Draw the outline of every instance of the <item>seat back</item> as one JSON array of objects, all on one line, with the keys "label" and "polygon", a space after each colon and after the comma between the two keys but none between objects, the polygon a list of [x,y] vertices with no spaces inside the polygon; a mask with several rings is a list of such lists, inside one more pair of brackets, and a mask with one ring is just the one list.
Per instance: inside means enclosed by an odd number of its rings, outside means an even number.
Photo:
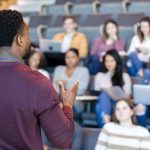
[{"label": "seat back", "polygon": [[94,150],[95,145],[97,141],[97,139],[101,129],[97,128],[83,128],[83,139],[82,150]]}]

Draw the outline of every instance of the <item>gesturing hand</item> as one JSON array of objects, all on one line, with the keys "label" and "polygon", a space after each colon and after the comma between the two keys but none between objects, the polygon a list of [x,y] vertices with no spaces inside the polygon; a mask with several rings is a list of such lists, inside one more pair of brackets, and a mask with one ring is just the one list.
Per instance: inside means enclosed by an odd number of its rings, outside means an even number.
[{"label": "gesturing hand", "polygon": [[72,107],[74,103],[77,93],[78,89],[78,86],[79,82],[78,81],[76,82],[67,90],[64,89],[64,86],[62,82],[59,83],[60,93],[60,97],[64,106],[66,106],[66,105],[70,107]]}]

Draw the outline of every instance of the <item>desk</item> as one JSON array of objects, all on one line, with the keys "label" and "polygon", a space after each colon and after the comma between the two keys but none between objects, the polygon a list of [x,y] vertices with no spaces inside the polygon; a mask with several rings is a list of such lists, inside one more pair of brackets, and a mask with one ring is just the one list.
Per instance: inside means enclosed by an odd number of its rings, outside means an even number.
[{"label": "desk", "polygon": [[88,114],[89,113],[91,112],[91,103],[89,102],[94,101],[98,99],[98,96],[95,96],[85,95],[83,96],[77,96],[76,99],[78,101],[87,102],[86,109]]},{"label": "desk", "polygon": [[91,96],[86,95],[82,96],[78,96],[77,95],[76,100],[81,101],[91,101],[99,99],[98,98],[98,96]]}]

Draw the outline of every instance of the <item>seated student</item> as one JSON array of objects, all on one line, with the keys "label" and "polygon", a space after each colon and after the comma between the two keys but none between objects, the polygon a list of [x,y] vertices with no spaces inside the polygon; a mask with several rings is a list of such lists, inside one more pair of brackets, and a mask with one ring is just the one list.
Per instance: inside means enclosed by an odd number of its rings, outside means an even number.
[{"label": "seated student", "polygon": [[[89,69],[90,70],[92,71],[93,70],[93,66],[98,65],[97,63],[101,62],[103,56],[108,50],[112,49],[116,49],[118,51],[124,51],[125,49],[124,43],[122,39],[120,39],[119,34],[118,28],[118,24],[113,20],[109,20],[107,21],[106,21],[104,25],[103,30],[102,36],[97,37],[94,42],[91,50],[90,57],[91,61],[91,65]],[[95,71],[96,72],[99,70]],[[97,61],[98,59],[99,61]]]},{"label": "seated student", "polygon": [[79,52],[80,59],[81,58],[86,58],[88,54],[88,44],[86,36],[82,33],[76,31],[77,27],[77,23],[75,17],[73,16],[65,16],[63,20],[63,24],[64,32],[56,34],[55,36],[54,34],[53,40],[57,41],[61,41],[62,43],[62,44],[61,48],[62,52],[66,52],[70,47],[72,47],[76,48]]},{"label": "seated student", "polygon": [[[90,78],[89,73],[87,68],[85,67],[78,66],[78,64],[80,60],[78,50],[74,48],[71,48],[66,52],[65,57],[66,66],[59,66],[55,68],[53,78],[54,87],[57,89],[55,90],[59,89],[58,86],[59,81],[62,81],[64,84],[64,86],[67,90],[72,84],[73,83],[78,80],[79,81],[79,85],[77,95],[84,95],[86,93],[89,83]],[[76,101],[74,105],[75,111],[75,112],[80,114],[81,113],[83,112],[84,106],[82,102]]]},{"label": "seated student", "polygon": [[128,73],[129,71],[130,75],[135,76],[140,75],[138,76],[143,76],[143,69],[147,68],[147,63],[149,62],[150,54],[150,19],[149,17],[145,17],[141,19],[139,25],[137,29],[137,35],[136,35],[132,38],[130,46],[128,51],[129,59],[127,63]]},{"label": "seated student", "polygon": [[134,113],[134,107],[130,100],[119,100],[121,101],[117,101],[114,111],[114,121],[105,125],[101,131],[97,141],[97,143],[95,147],[95,150],[114,150],[112,149],[119,150],[131,150],[135,149],[148,150],[150,149],[150,135],[149,131],[145,128],[136,125]]},{"label": "seated student", "polygon": [[66,89],[68,89],[73,82],[78,80],[79,81],[78,94],[79,95],[84,95],[88,87],[89,83],[90,76],[89,75],[88,69],[85,67],[78,66],[78,64],[80,60],[78,50],[74,48],[71,48],[66,52],[65,57],[66,66],[59,66],[55,68],[53,78],[53,82],[56,88],[57,86],[59,81],[61,81],[63,82]]},{"label": "seated student", "polygon": [[103,66],[101,70],[101,72],[97,73],[95,77],[94,86],[96,91],[101,90],[99,91],[103,90],[102,91],[99,97],[98,101],[96,105],[96,114],[98,122],[99,127],[101,127],[106,123],[110,122],[111,118],[112,111],[115,104],[117,100],[115,97],[115,94],[113,97],[106,92],[108,88],[118,87],[121,89],[118,91],[122,91],[123,95],[125,95],[129,98],[131,95],[131,80],[129,75],[123,71],[122,61],[118,53],[115,49],[113,49],[108,51],[107,52],[103,58],[102,65],[103,63]]},{"label": "seated student", "polygon": [[41,68],[45,67],[46,63],[46,60],[43,54],[37,51],[33,50],[32,52],[31,50],[31,53],[27,63],[30,67],[32,70],[37,70],[38,71],[49,79],[50,79],[49,73],[45,70]]}]

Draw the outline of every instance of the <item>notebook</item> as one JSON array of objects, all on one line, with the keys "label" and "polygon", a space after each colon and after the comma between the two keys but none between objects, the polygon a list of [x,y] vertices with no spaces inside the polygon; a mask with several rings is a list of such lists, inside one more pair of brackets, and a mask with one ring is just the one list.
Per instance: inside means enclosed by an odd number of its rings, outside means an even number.
[{"label": "notebook", "polygon": [[150,85],[145,85],[135,84],[133,87],[133,95],[134,101],[136,104],[141,103],[145,105],[150,105]]},{"label": "notebook", "polygon": [[40,39],[40,48],[41,52],[60,52],[61,54],[61,42],[51,40],[47,39]]},{"label": "notebook", "polygon": [[103,90],[107,92],[109,96],[115,100],[129,99],[128,98],[128,97],[122,89],[118,86],[114,86],[106,89]]}]

